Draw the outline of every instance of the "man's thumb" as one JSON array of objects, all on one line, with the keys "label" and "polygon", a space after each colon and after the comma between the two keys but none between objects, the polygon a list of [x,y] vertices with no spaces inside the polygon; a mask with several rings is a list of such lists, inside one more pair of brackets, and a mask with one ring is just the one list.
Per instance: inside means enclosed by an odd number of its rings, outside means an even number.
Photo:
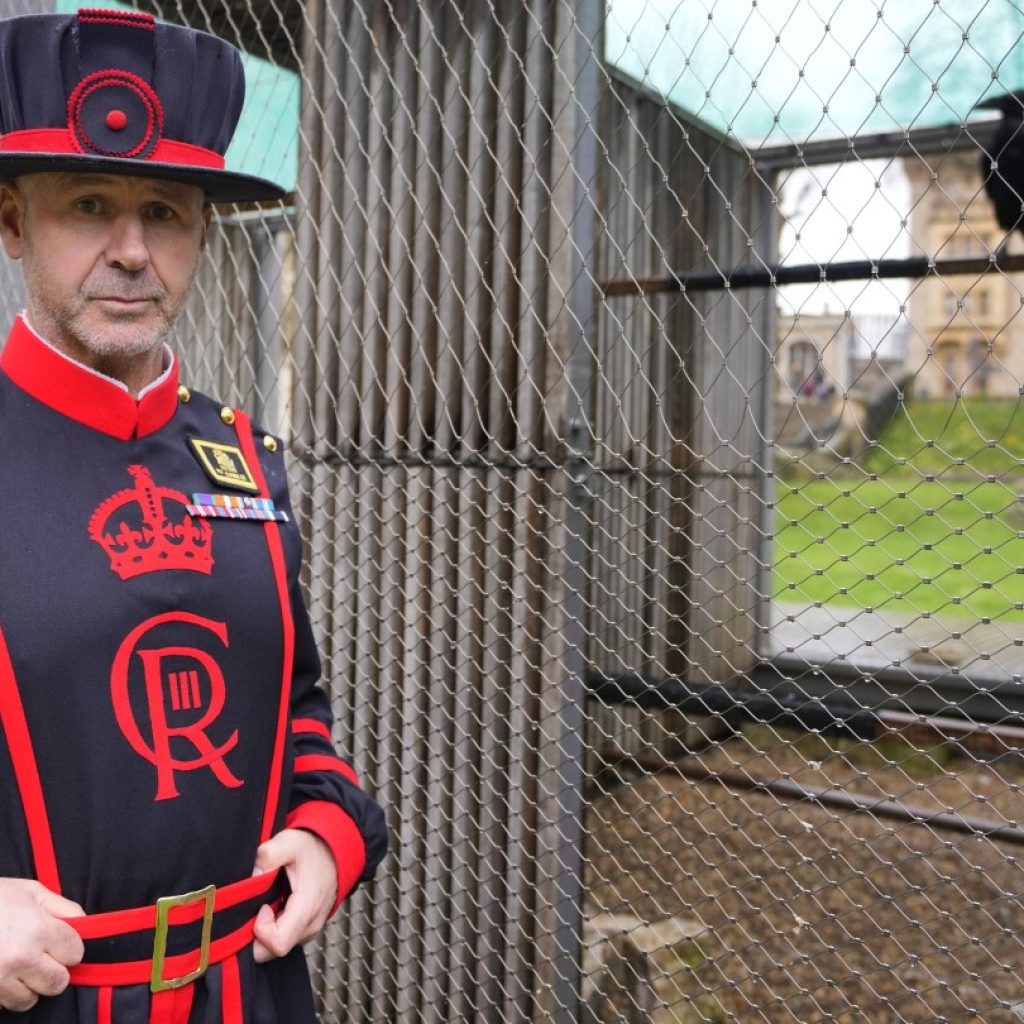
[{"label": "man's thumb", "polygon": [[256,853],[255,863],[256,873],[264,873],[284,866],[288,860],[287,844],[283,841],[280,834],[268,840],[259,846]]},{"label": "man's thumb", "polygon": [[57,894],[44,887],[40,886],[37,895],[37,902],[42,909],[54,917],[63,918],[80,917],[86,913],[80,905]]},{"label": "man's thumb", "polygon": [[264,904],[259,909],[255,922],[255,927],[257,931],[262,932],[276,927],[276,917],[270,905]]}]

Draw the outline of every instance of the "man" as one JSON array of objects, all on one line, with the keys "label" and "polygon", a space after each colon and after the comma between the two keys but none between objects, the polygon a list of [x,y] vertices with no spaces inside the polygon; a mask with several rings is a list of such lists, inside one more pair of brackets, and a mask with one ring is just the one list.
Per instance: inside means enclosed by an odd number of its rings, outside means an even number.
[{"label": "man", "polygon": [[0,493],[5,511],[0,553],[0,1019],[59,1024],[311,1023],[315,1014],[301,948],[357,883],[371,877],[387,846],[382,814],[331,746],[329,705],[317,682],[319,666],[298,585],[300,542],[290,514],[280,446],[239,411],[222,407],[178,384],[178,362],[164,343],[191,288],[210,222],[210,201],[279,197],[272,183],[224,170],[223,157],[241,109],[244,84],[238,52],[214,37],[131,13],[84,9],[75,16],[30,16],[0,23],[0,236],[8,256],[22,262],[28,301],[0,356]]}]

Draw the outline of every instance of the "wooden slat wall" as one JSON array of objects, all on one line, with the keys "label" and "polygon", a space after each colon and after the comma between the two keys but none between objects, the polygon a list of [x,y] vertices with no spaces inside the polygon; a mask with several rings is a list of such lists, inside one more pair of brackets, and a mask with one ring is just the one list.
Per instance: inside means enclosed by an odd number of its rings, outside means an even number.
[{"label": "wooden slat wall", "polygon": [[[551,915],[561,881],[556,846],[539,838],[557,817],[562,768],[545,745],[561,714],[561,577],[558,558],[564,489],[558,463],[563,422],[566,270],[554,254],[568,246],[571,225],[552,218],[553,188],[570,177],[568,150],[552,134],[567,127],[555,96],[574,78],[572,9],[540,0],[465,3],[355,0],[339,7],[314,0],[307,5],[303,131],[310,147],[297,198],[297,329],[289,353],[297,375],[291,434],[298,491],[306,496],[307,521],[332,539],[311,553],[309,573],[343,745],[353,752],[356,769],[387,806],[394,846],[375,886],[357,894],[326,937],[321,997],[326,1021],[542,1020],[552,972]],[[332,526],[314,505],[331,507]]]},{"label": "wooden slat wall", "polygon": [[[304,59],[303,137],[308,147],[293,222],[232,221],[217,226],[187,329],[179,331],[189,381],[274,422],[290,447],[293,494],[309,548],[305,582],[337,718],[336,741],[388,809],[394,847],[375,884],[355,894],[316,951],[323,1021],[551,1021],[558,905],[563,877],[559,796],[577,765],[562,764],[558,740],[563,704],[564,444],[573,230],[574,188],[567,138],[573,138],[574,31],[565,4],[354,0],[341,7],[310,0]],[[600,303],[592,339],[594,448],[591,469],[588,662],[599,669],[718,676],[724,663],[739,671],[751,650],[736,621],[753,601],[737,515],[760,500],[756,479],[738,499],[720,470],[742,470],[755,441],[744,413],[760,384],[765,351],[747,338],[741,297],[617,299]],[[600,108],[599,277],[638,275],[741,259],[748,249],[738,223],[756,222],[758,195],[738,154],[638,90],[608,78]],[[634,732],[634,746],[660,743],[674,723],[589,709],[588,746]]]},{"label": "wooden slat wall", "polygon": [[[728,683],[743,678],[758,660],[758,641],[767,605],[755,589],[762,583],[761,561],[771,555],[762,532],[762,514],[768,491],[765,460],[765,392],[771,388],[770,362],[773,340],[765,337],[762,303],[774,301],[770,294],[746,291],[724,291],[708,301],[693,368],[697,402],[693,445],[699,458],[694,472],[691,642],[688,654],[694,681]],[[771,192],[753,172],[749,161],[719,146],[707,159],[712,187],[703,206],[712,258],[723,269],[751,262],[757,226],[769,217]]]},{"label": "wooden slat wall", "polygon": [[[767,383],[768,348],[747,322],[749,302],[765,302],[764,296],[725,292],[711,295],[606,299],[598,317],[594,422],[596,437],[588,662],[603,673],[634,672],[653,677],[678,675],[699,681],[725,681],[749,668],[756,658],[756,570],[763,546],[756,527],[765,492],[759,432],[754,416]],[[603,97],[600,136],[604,143],[601,177],[602,234],[598,273],[602,279],[657,277],[669,270],[728,268],[751,259],[747,226],[762,222],[769,195],[737,148],[699,129],[679,111],[628,82],[615,79]],[[673,748],[673,716],[595,707],[587,740],[592,752],[605,743],[631,751]]]},{"label": "wooden slat wall", "polygon": [[291,356],[297,329],[294,304],[295,238],[291,224],[279,213],[271,212],[264,216],[219,214],[213,222],[197,282],[172,342],[182,359],[182,382],[215,396],[226,404],[241,406],[255,415],[268,428],[285,437],[289,434],[295,366]]}]

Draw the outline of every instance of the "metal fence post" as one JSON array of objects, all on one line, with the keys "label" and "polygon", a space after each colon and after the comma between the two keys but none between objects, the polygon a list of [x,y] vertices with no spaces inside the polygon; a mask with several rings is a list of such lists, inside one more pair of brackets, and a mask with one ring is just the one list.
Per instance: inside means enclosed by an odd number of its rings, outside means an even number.
[{"label": "metal fence post", "polygon": [[591,425],[592,333],[596,322],[595,209],[594,191],[597,184],[597,129],[602,7],[598,0],[580,0],[576,9],[575,102],[576,132],[572,142],[571,165],[574,176],[574,199],[570,230],[572,253],[567,325],[565,488],[563,611],[563,691],[559,756],[562,769],[559,802],[562,877],[556,919],[555,1024],[576,1024],[580,1020],[581,960],[583,912],[582,869],[584,755],[585,751],[585,658],[589,488],[593,441]]}]

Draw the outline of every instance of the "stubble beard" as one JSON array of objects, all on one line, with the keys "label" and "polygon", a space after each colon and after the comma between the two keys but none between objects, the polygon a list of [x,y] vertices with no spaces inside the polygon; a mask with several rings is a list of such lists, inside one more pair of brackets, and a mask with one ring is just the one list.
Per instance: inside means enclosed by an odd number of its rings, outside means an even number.
[{"label": "stubble beard", "polygon": [[[86,361],[100,371],[122,380],[127,369],[144,362],[162,348],[183,313],[186,301],[198,274],[198,259],[186,287],[178,297],[171,297],[152,273],[131,274],[111,267],[100,274],[90,274],[75,297],[69,303],[65,297],[52,294],[43,275],[35,274],[36,261],[33,247],[26,236],[23,267],[33,323],[47,339],[75,359]],[[106,314],[94,322],[89,315],[95,298],[108,295],[151,300],[157,314],[155,322],[150,315],[143,324],[138,315],[127,311],[123,317]]]}]

